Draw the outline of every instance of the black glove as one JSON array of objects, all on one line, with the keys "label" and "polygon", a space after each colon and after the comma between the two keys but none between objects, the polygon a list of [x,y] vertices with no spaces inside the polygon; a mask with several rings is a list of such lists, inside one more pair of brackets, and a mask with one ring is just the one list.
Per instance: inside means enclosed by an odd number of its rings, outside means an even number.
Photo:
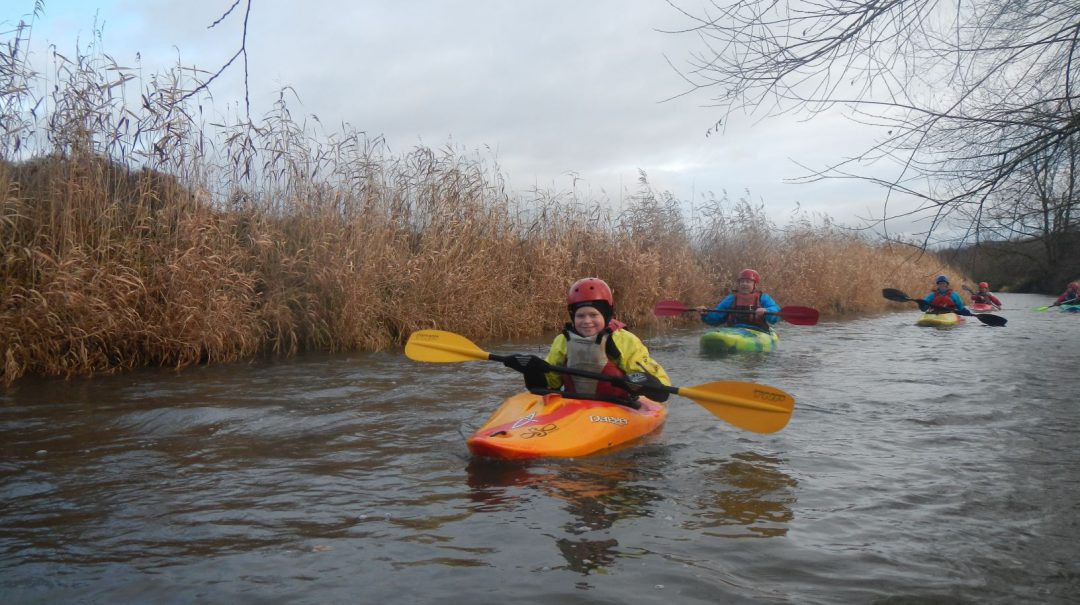
[{"label": "black glove", "polygon": [[926,312],[930,310],[930,304],[925,301],[921,299],[916,299],[917,305],[921,311]]},{"label": "black glove", "polygon": [[967,316],[971,316],[975,315],[968,309],[966,308],[962,310],[958,310],[955,312],[959,315]]},{"label": "black glove", "polygon": [[663,402],[667,400],[670,394],[666,389],[667,387],[657,378],[645,372],[634,372],[626,375],[624,380],[626,390],[634,395],[643,394],[653,400],[659,402]]},{"label": "black glove", "polygon": [[505,366],[520,372],[524,375],[526,388],[530,390],[539,389],[548,389],[545,374],[550,369],[550,365],[543,359],[535,355],[521,354],[517,354],[504,357],[502,361]]}]

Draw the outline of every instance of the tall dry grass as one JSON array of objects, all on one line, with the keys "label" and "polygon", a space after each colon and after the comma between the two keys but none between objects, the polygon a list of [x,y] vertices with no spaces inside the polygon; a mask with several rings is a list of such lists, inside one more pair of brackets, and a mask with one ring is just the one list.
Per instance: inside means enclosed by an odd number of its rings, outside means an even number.
[{"label": "tall dry grass", "polygon": [[146,80],[135,104],[120,94],[135,76],[100,54],[54,59],[49,95],[35,97],[36,76],[24,62],[26,29],[19,29],[0,54],[4,135],[0,145],[0,382],[9,384],[25,375],[52,376],[88,375],[144,366],[180,366],[310,351],[378,350],[399,345],[415,330],[434,327],[460,332],[478,340],[532,336],[555,330],[566,321],[564,294],[571,281],[590,274],[606,279],[616,292],[618,316],[635,328],[656,324],[650,309],[660,298],[678,298],[697,305],[715,302],[728,290],[738,270],[749,265],[764,273],[766,288],[783,303],[816,306],[829,316],[884,310],[880,289],[887,286],[921,292],[942,268],[936,259],[868,240],[824,222],[798,221],[779,229],[749,202],[709,199],[691,214],[671,193],[653,191],[643,174],[637,192],[621,209],[561,192],[508,193],[497,165],[453,151],[420,147],[395,156],[381,141],[351,130],[323,136],[293,119],[283,98],[261,121],[232,120],[208,126],[194,104],[179,100],[200,83],[184,79],[182,70]]},{"label": "tall dry grass", "polygon": [[730,291],[740,268],[755,268],[763,277],[762,287],[781,304],[811,306],[819,309],[824,317],[841,317],[887,309],[893,306],[881,296],[881,290],[887,287],[903,289],[911,296],[922,295],[931,289],[934,276],[943,273],[960,274],[936,255],[903,244],[878,241],[851,229],[836,225],[827,217],[797,216],[785,226],[777,226],[768,219],[763,207],[743,199],[733,202],[723,199],[710,201],[700,212],[702,225],[694,244],[712,270],[709,281],[717,287],[708,293],[717,300]]}]

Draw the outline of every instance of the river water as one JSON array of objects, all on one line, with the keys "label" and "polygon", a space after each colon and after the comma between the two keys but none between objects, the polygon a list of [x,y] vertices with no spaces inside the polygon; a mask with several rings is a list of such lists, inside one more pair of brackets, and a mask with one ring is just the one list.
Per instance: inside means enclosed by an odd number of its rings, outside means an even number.
[{"label": "river water", "polygon": [[[1080,599],[1080,314],[1031,312],[1049,297],[1005,294],[1007,327],[994,329],[973,321],[954,329],[916,328],[914,304],[904,312],[806,327],[781,324],[781,349],[771,354],[709,359],[699,352],[696,326],[640,333],[679,387],[723,379],[759,382],[786,390],[797,399],[791,423],[781,432],[764,436],[734,429],[686,398],[673,397],[666,427],[635,447],[589,458],[509,464],[469,459],[463,437],[522,382],[519,375],[495,363],[426,364],[409,361],[400,352],[308,357],[284,362],[147,371],[89,380],[22,382],[0,395],[0,591],[4,603],[553,603],[1074,603]],[[479,343],[492,353],[541,352],[544,343]]]}]

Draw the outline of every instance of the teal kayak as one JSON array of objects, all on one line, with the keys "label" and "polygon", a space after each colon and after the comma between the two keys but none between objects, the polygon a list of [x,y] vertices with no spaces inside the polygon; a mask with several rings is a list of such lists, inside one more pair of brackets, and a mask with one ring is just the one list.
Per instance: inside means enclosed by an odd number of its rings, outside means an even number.
[{"label": "teal kayak", "polygon": [[771,329],[764,331],[747,327],[737,326],[733,327],[721,327],[706,332],[700,337],[701,349],[708,353],[764,352],[772,351],[778,346],[779,338],[776,332]]}]

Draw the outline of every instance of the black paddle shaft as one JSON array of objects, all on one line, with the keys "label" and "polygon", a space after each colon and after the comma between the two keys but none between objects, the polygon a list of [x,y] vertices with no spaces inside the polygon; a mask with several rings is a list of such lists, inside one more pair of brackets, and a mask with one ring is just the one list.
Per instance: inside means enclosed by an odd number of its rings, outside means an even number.
[{"label": "black paddle shaft", "polygon": [[[620,388],[629,391],[636,387],[640,387],[640,392],[656,400],[667,399],[662,394],[678,394],[678,389],[664,385],[660,383],[644,385],[639,383],[634,379],[645,374],[633,373],[623,377],[603,374],[562,366],[554,366],[545,362],[546,367],[544,371],[559,373],[613,383]],[[505,363],[511,356],[507,356],[489,353],[489,360]]]}]

